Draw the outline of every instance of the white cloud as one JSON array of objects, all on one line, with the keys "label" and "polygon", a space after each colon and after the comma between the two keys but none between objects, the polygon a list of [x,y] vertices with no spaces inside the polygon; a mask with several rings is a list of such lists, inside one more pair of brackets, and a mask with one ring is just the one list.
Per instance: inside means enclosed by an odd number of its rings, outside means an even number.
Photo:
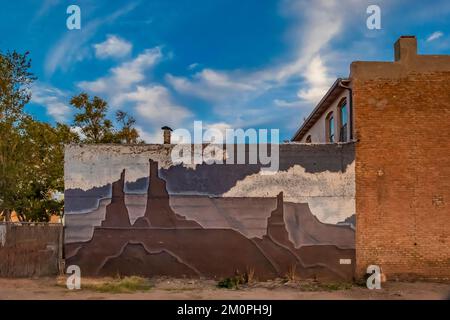
[{"label": "white cloud", "polygon": [[209,69],[205,69],[200,72],[196,74],[196,78],[214,87],[229,89],[240,90],[244,91],[256,89],[252,85],[237,81],[233,81],[236,79],[231,79],[227,74],[219,72]]},{"label": "white cloud", "polygon": [[308,88],[299,90],[298,95],[299,99],[305,100],[313,104],[316,104],[322,98],[324,94],[329,88],[333,81],[333,79],[329,76],[320,56],[315,56],[312,60],[306,69],[304,75],[308,84]]},{"label": "white cloud", "polygon": [[[305,102],[309,102],[312,107],[326,92],[333,81],[333,76],[326,67],[334,62],[329,59],[335,56],[329,46],[330,42],[338,36],[343,29],[344,23],[354,20],[355,13],[359,11],[365,12],[364,4],[355,0],[339,1],[335,0],[301,1],[284,0],[281,7],[282,13],[293,22],[287,37],[288,42],[292,43],[290,58],[280,63],[272,63],[262,67],[258,70],[215,70],[206,68],[190,77],[184,77],[168,74],[165,79],[175,90],[183,94],[195,96],[213,103],[216,111],[220,112],[226,107],[230,107],[236,112],[242,112],[248,107],[259,97],[294,83],[298,83],[299,87],[297,96],[300,100],[287,102],[281,98],[272,100],[275,106],[303,107]],[[282,95],[286,92],[281,89]]]},{"label": "white cloud", "polygon": [[32,22],[33,22],[38,19],[47,14],[49,10],[50,10],[55,6],[59,4],[60,0],[45,0],[43,1],[41,6],[37,12]]},{"label": "white cloud", "polygon": [[53,117],[56,121],[61,122],[67,121],[71,111],[70,107],[63,103],[57,102],[53,103],[49,103],[47,106],[47,111],[49,115]]},{"label": "white cloud", "polygon": [[141,81],[145,78],[144,71],[149,68],[155,65],[159,60],[163,56],[159,47],[154,47],[156,48],[146,50],[133,60],[125,63],[118,67],[112,69],[112,75],[116,82],[118,84],[122,87],[125,87]]},{"label": "white cloud", "polygon": [[444,35],[443,32],[437,31],[435,32],[434,32],[428,37],[426,41],[429,42],[433,41],[437,39],[438,39]]},{"label": "white cloud", "polygon": [[225,122],[218,122],[216,123],[210,123],[205,125],[205,128],[211,130],[217,130],[225,134],[227,128],[228,129],[232,129],[232,126],[229,124]]},{"label": "white cloud", "polygon": [[[107,99],[113,108],[120,108],[136,118],[137,123],[136,127],[142,139],[150,143],[158,143],[162,142],[162,134],[159,128],[166,125],[176,128],[193,115],[189,110],[173,101],[169,90],[161,84],[153,84],[150,82],[148,70],[155,66],[164,57],[159,46],[154,48],[145,50],[135,58],[130,60],[110,69],[107,75],[99,78],[93,81],[83,81],[77,84],[81,89],[85,90],[89,93],[100,94]],[[155,127],[158,129],[152,133]],[[147,129],[148,126],[153,129]]]},{"label": "white cloud", "polygon": [[138,86],[135,91],[124,94],[120,96],[120,102],[131,102],[135,103],[134,109],[138,115],[153,125],[162,126],[166,125],[176,127],[181,124],[185,120],[192,115],[189,110],[173,102],[169,92],[166,88],[160,85],[155,85],[151,86]]},{"label": "white cloud", "polygon": [[127,56],[131,52],[132,48],[132,44],[125,40],[114,35],[108,35],[106,40],[102,43],[94,44],[95,52],[96,57],[102,59],[109,58],[107,57],[119,58]]},{"label": "white cloud", "polygon": [[[144,52],[140,54],[134,59],[123,63],[116,67],[112,68],[107,76],[99,78],[93,81],[83,81],[78,83],[78,85],[81,89],[98,94],[102,93],[114,98],[120,95],[121,91],[129,89],[133,85],[140,83],[145,79],[145,71],[154,66],[162,57],[162,53],[159,47],[145,50]],[[115,104],[118,102],[114,100],[110,103]]]},{"label": "white cloud", "polygon": [[[215,123],[203,123],[203,133],[202,137],[204,142],[211,141],[214,136],[214,143],[220,143],[225,141],[226,133],[226,129],[232,129],[232,126],[230,124],[223,122],[219,122]],[[174,131],[172,133],[172,143],[193,143],[193,132],[192,123],[188,126],[184,127],[173,127]],[[147,143],[163,143],[163,132],[159,127],[155,127],[158,129],[149,132],[142,126],[136,126],[136,130],[137,130],[141,138]]]},{"label": "white cloud", "polygon": [[274,99],[273,102],[275,106],[285,108],[295,108],[299,107],[304,106],[304,103],[302,101],[298,100],[289,101],[282,99]]},{"label": "white cloud", "polygon": [[[139,134],[141,140],[142,139],[145,143],[158,144],[162,144],[163,142],[163,132],[158,126],[157,129],[153,129],[153,131],[149,132],[142,126],[135,126],[135,127]],[[189,135],[180,135],[181,132],[175,129],[172,133],[171,138],[172,143],[190,143],[192,142],[192,138],[189,132]]]},{"label": "white cloud", "polygon": [[52,117],[55,121],[62,122],[67,121],[71,114],[71,108],[65,103],[65,99],[70,95],[56,88],[38,83],[37,83],[31,88],[32,94],[32,102],[41,105],[45,107],[48,115]]},{"label": "white cloud", "polygon": [[89,49],[86,45],[96,33],[99,27],[103,26],[105,24],[114,22],[118,18],[126,14],[135,8],[137,4],[134,2],[120,9],[105,17],[92,20],[82,26],[80,30],[69,32],[65,32],[63,37],[50,50],[46,57],[44,67],[46,74],[50,76],[58,69],[65,71],[75,62],[85,59],[89,54]]},{"label": "white cloud", "polygon": [[[283,1],[282,5],[285,15],[292,19],[293,23],[287,39],[292,46],[289,55],[280,62],[272,62],[258,69],[247,70],[243,69],[235,70],[216,70],[207,67],[189,77],[166,74],[166,81],[179,93],[200,98],[211,103],[214,116],[236,128],[265,127],[283,122],[285,127],[293,128],[297,127],[299,122],[322,96],[333,82],[333,77],[327,68],[328,64],[333,65],[334,56],[328,45],[339,34],[343,27],[343,23],[350,20],[361,5],[352,0],[347,1],[351,6],[342,5],[339,1]],[[297,98],[292,94],[292,90],[297,91]],[[288,123],[281,119],[289,119]],[[286,100],[286,96],[293,97]]]},{"label": "white cloud", "polygon": [[227,133],[227,129],[233,129],[231,125],[225,122],[218,122],[216,123],[211,123],[204,125],[205,131],[203,134],[203,141],[207,142],[216,143],[222,143],[226,141]]},{"label": "white cloud", "polygon": [[229,73],[210,69],[204,69],[196,73],[190,78],[184,77],[180,77],[169,74],[166,75],[167,82],[176,90],[182,93],[189,95],[200,97],[206,100],[213,101],[219,101],[224,99],[228,99],[233,95],[251,92],[252,91],[257,90],[257,87],[239,76],[235,76]]},{"label": "white cloud", "polygon": [[192,70],[198,67],[199,67],[199,63],[193,63],[189,65],[187,69],[190,70]]},{"label": "white cloud", "polygon": [[163,142],[163,134],[161,130],[155,130],[155,131],[151,133],[147,132],[143,127],[139,126],[135,126],[135,127],[139,134],[140,139],[141,139],[146,142],[144,143],[149,143],[162,144]]}]

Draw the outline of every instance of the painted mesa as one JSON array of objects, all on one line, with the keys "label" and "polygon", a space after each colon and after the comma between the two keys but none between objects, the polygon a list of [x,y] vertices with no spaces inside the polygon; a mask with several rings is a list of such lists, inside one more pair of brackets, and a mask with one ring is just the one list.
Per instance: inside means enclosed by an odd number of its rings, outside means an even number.
[{"label": "painted mesa", "polygon": [[287,272],[295,272],[299,278],[352,280],[354,274],[355,244],[355,201],[354,144],[320,145],[280,144],[279,171],[270,175],[262,174],[262,164],[198,164],[189,166],[172,163],[170,155],[173,145],[71,145],[66,147],[65,160],[65,265],[79,265],[83,275],[99,276],[114,275],[128,275],[220,278],[251,271],[256,279],[263,280],[286,276]]}]

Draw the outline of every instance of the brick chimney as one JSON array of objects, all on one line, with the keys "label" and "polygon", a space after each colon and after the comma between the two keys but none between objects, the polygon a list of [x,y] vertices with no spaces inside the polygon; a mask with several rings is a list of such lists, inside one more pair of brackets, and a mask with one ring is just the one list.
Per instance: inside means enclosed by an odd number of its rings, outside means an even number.
[{"label": "brick chimney", "polygon": [[415,36],[402,36],[395,42],[394,47],[395,57],[395,61],[407,61],[413,59],[417,54],[417,40]]},{"label": "brick chimney", "polygon": [[170,127],[166,126],[165,126],[161,128],[163,131],[163,136],[164,144],[170,144],[171,142],[171,132],[173,131]]}]

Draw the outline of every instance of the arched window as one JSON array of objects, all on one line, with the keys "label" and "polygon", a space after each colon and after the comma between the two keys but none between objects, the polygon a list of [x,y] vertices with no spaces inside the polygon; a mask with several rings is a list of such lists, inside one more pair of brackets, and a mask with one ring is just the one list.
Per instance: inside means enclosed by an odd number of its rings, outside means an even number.
[{"label": "arched window", "polygon": [[308,135],[305,141],[307,143],[311,143],[312,142],[311,135]]},{"label": "arched window", "polygon": [[343,100],[340,105],[339,108],[339,141],[342,142],[346,142],[348,138],[348,112],[347,101]]},{"label": "arched window", "polygon": [[335,130],[334,117],[333,112],[331,112],[327,115],[326,120],[326,136],[327,142],[331,142],[331,143],[335,142]]}]

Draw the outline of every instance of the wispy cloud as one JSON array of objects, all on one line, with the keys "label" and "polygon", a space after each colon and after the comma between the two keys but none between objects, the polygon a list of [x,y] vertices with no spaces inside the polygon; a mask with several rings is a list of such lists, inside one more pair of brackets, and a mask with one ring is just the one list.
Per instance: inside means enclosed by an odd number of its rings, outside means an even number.
[{"label": "wispy cloud", "polygon": [[193,70],[200,66],[200,64],[198,63],[194,63],[190,64],[187,68],[189,70]]},{"label": "wispy cloud", "polygon": [[108,35],[105,41],[94,45],[95,50],[95,54],[97,58],[103,59],[111,57],[116,58],[121,58],[127,56],[131,52],[132,48],[132,44],[129,42],[115,35]]},{"label": "wispy cloud", "polygon": [[444,35],[444,33],[440,31],[435,31],[437,32],[434,32],[428,37],[426,41],[429,42],[436,40],[440,38]]},{"label": "wispy cloud", "polygon": [[35,22],[37,20],[46,15],[50,10],[61,2],[61,0],[45,0],[40,3],[42,3],[39,9],[36,13],[31,22],[31,24]]},{"label": "wispy cloud", "polygon": [[164,85],[153,83],[150,70],[163,60],[164,56],[160,47],[155,47],[150,49],[145,50],[134,58],[124,62],[110,69],[106,75],[92,81],[82,81],[77,84],[79,88],[92,94],[96,94],[100,95],[108,100],[113,108],[119,108],[136,117],[137,123],[137,129],[141,137],[147,142],[160,142],[160,132],[159,128],[164,125],[176,127],[184,125],[186,120],[192,116],[191,111],[185,107],[180,105],[174,101],[169,90]]},{"label": "wispy cloud", "polygon": [[[145,78],[145,71],[154,66],[162,57],[162,53],[159,47],[145,50],[134,59],[121,63],[119,66],[111,68],[108,74],[93,81],[82,81],[78,83],[78,87],[89,92],[100,94],[100,93],[105,94],[111,97],[118,97],[123,90],[128,90],[133,85],[142,82]],[[116,101],[110,101],[114,104]]]},{"label": "wispy cloud", "polygon": [[295,21],[289,33],[292,40],[297,39],[298,46],[294,46],[294,59],[286,63],[274,68],[273,73],[276,80],[283,80],[300,75],[305,75],[305,69],[320,52],[322,50],[326,49],[326,47],[333,38],[337,36],[342,29],[346,14],[345,13],[352,1],[321,0],[319,1],[283,1],[282,9],[283,13]]},{"label": "wispy cloud", "polygon": [[176,127],[183,123],[186,119],[192,115],[190,111],[187,109],[174,103],[167,88],[160,85],[152,85],[148,86],[139,86],[133,91],[121,95],[121,102],[134,102],[134,110],[138,116],[145,119],[149,123],[158,126],[166,125]]},{"label": "wispy cloud", "polygon": [[35,83],[31,89],[32,93],[32,102],[41,105],[45,107],[48,115],[52,117],[55,121],[62,122],[66,122],[69,118],[71,114],[71,108],[66,104],[66,100],[69,94],[51,86],[39,83]]},{"label": "wispy cloud", "polygon": [[89,55],[89,48],[87,44],[93,37],[101,26],[112,22],[131,11],[137,6],[137,2],[133,2],[109,15],[105,17],[94,19],[83,25],[80,30],[68,30],[65,34],[50,50],[45,60],[45,71],[48,76],[52,75],[57,69],[66,70],[75,62],[81,61]]},{"label": "wispy cloud", "polygon": [[141,125],[136,125],[135,127],[139,134],[140,139],[141,139],[147,143],[151,143],[162,144],[163,142],[163,135],[160,129],[150,128],[151,133],[149,133],[149,129],[148,128],[144,129]]},{"label": "wispy cloud", "polygon": [[227,136],[227,130],[229,129],[233,129],[231,125],[225,122],[219,122],[215,123],[207,123],[203,125],[206,130],[203,137],[204,141],[215,143],[224,143]]},{"label": "wispy cloud", "polygon": [[307,89],[300,89],[298,93],[299,98],[313,104],[317,103],[322,97],[324,93],[328,90],[330,83],[332,83],[334,79],[330,77],[326,67],[324,65],[322,60],[320,56],[314,57],[306,68],[304,73],[304,77],[306,80],[307,85]]},{"label": "wispy cloud", "polygon": [[[259,108],[259,119],[265,118],[271,122],[273,118],[273,107],[303,108],[306,113],[308,104],[311,109],[326,92],[336,76],[327,66],[334,63],[330,59],[336,56],[333,52],[330,42],[340,35],[346,23],[354,20],[355,12],[365,12],[365,4],[354,0],[339,1],[335,0],[303,1],[286,0],[281,3],[281,13],[292,22],[288,31],[287,40],[293,44],[288,58],[279,63],[272,63],[255,70],[217,70],[206,67],[190,76],[179,76],[172,74],[166,74],[166,81],[179,93],[198,97],[212,103],[217,114],[233,125],[243,124],[241,120],[235,117],[236,112],[248,118],[255,105],[262,105],[259,101],[264,96],[271,96],[272,105],[266,103]],[[293,84],[297,84],[297,94],[286,100],[286,91],[292,91]],[[272,113],[272,119],[263,115]]]},{"label": "wispy cloud", "polygon": [[258,88],[248,80],[232,74],[232,73],[209,69],[204,69],[196,73],[191,78],[175,76],[171,74],[167,74],[166,77],[167,82],[176,90],[187,95],[197,96],[209,101],[219,101],[225,99],[230,99],[233,94],[235,96],[241,93],[253,91]]},{"label": "wispy cloud", "polygon": [[274,99],[273,102],[275,106],[285,108],[298,108],[306,105],[309,106],[309,105],[299,100],[288,101],[284,99]]}]

